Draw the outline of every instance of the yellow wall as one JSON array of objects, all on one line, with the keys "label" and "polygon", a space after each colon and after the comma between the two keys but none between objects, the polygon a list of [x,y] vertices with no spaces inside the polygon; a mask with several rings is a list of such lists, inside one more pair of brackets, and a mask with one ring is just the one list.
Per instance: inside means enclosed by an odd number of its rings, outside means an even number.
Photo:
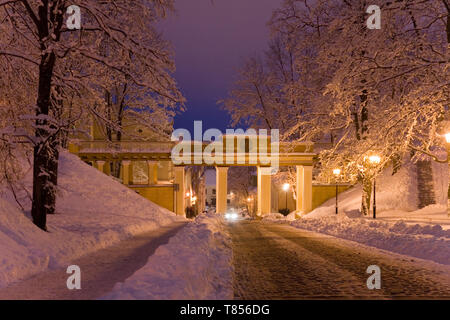
[{"label": "yellow wall", "polygon": [[[328,200],[335,197],[336,188],[335,185],[312,185],[312,210],[318,207]],[[287,198],[288,208],[291,212],[296,210],[296,201],[293,195],[292,189],[288,191]],[[278,210],[286,208],[286,202],[285,191],[281,190],[278,190],[278,204]],[[349,189],[352,186],[348,185],[338,185],[338,194]],[[275,208],[277,207],[275,204]]]},{"label": "yellow wall", "polygon": [[174,212],[174,191],[173,186],[170,185],[166,186],[158,186],[142,187],[130,186],[131,189],[138,192],[140,195],[156,204],[169,210]]},{"label": "yellow wall", "polygon": [[[296,209],[296,201],[293,194],[292,188],[290,188],[290,189],[287,193],[287,205],[290,212],[295,211]],[[280,210],[286,208],[286,192],[283,190],[278,190],[278,197],[277,201],[278,205],[278,210]]]},{"label": "yellow wall", "polygon": [[[313,185],[312,189],[312,193],[313,209],[317,208],[318,207],[328,200],[335,197],[336,191],[336,186],[334,185]],[[347,190],[352,186],[349,185],[339,185],[338,188],[338,193],[340,193]]]}]

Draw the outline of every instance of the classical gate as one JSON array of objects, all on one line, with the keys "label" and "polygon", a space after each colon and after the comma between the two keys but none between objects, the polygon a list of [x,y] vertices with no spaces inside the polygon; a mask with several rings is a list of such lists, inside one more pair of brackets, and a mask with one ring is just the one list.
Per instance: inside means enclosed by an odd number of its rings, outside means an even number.
[{"label": "classical gate", "polygon": [[[186,206],[186,166],[198,165],[203,166],[214,166],[216,170],[216,209],[218,213],[225,213],[227,209],[227,176],[228,168],[232,166],[257,166],[257,214],[261,216],[271,212],[271,176],[274,170],[274,161],[267,161],[276,159],[276,167],[296,166],[296,187],[297,193],[296,212],[303,214],[312,211],[312,176],[313,162],[316,155],[313,151],[313,143],[288,143],[280,142],[272,143],[268,137],[266,142],[258,137],[253,137],[255,142],[252,146],[252,137],[235,135],[236,136],[224,136],[223,143],[216,143],[212,149],[210,143],[192,141],[182,142],[148,142],[126,141],[116,142],[94,141],[80,141],[71,143],[69,147],[70,151],[106,174],[110,174],[108,169],[111,162],[121,162],[121,176],[123,183],[133,189],[148,192],[144,186],[134,185],[132,179],[133,165],[138,162],[145,162],[148,167],[148,179],[147,188],[161,188],[165,184],[170,187],[173,205],[168,204],[162,205],[180,215],[184,215]],[[173,181],[165,181],[161,184],[158,178],[158,171],[160,167],[166,167],[173,171]],[[158,201],[149,199],[161,205]],[[261,146],[268,147],[262,150]]]}]

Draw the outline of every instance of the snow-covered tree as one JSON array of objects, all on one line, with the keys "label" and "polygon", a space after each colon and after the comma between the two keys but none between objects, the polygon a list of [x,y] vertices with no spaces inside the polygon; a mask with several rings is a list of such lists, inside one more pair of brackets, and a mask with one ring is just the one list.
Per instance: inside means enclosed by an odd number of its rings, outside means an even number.
[{"label": "snow-covered tree", "polygon": [[[175,69],[170,52],[154,28],[154,23],[173,8],[173,0],[100,1],[92,0],[0,0],[0,57],[4,68],[20,75],[16,80],[2,72],[1,95],[12,97],[8,104],[12,109],[26,114],[13,132],[8,132],[8,137],[16,137],[27,132],[26,138],[33,144],[33,191],[32,212],[33,222],[42,229],[46,230],[46,214],[54,211],[56,187],[54,181],[57,174],[58,149],[62,132],[69,132],[77,122],[86,121],[89,113],[99,119],[108,121],[104,98],[105,88],[109,89],[126,79],[130,86],[141,92],[140,101],[148,111],[147,118],[157,117],[164,113],[158,108],[174,110],[183,99],[170,73]],[[77,5],[81,10],[81,30],[68,28],[66,22],[69,17],[66,13],[70,5]],[[20,91],[15,92],[14,81],[21,81],[20,87],[35,102],[21,102]],[[140,99],[136,95],[129,94],[131,99]]]},{"label": "snow-covered tree", "polygon": [[256,174],[255,167],[230,167],[228,175],[229,182],[228,184],[229,188],[229,192],[233,192],[233,203],[241,207],[246,207],[248,212],[250,213],[250,202],[247,200],[256,196],[255,191],[255,187],[253,184],[253,180]]},{"label": "snow-covered tree", "polygon": [[269,43],[269,48],[265,53],[263,57],[257,56],[251,57],[245,60],[239,71],[238,77],[229,95],[229,97],[219,102],[224,109],[228,111],[232,119],[232,125],[242,124],[249,127],[254,128],[278,129],[282,132],[291,126],[291,113],[295,112],[289,100],[287,100],[283,90],[296,79],[297,75],[293,68],[293,56],[285,40],[280,37],[273,40]]},{"label": "snow-covered tree", "polygon": [[[342,167],[350,179],[361,181],[364,187],[362,211],[367,214],[367,206],[363,204],[370,198],[370,183],[376,170],[370,173],[366,161],[370,153],[380,154],[384,163],[402,158],[403,154],[415,150],[428,151],[439,142],[438,132],[440,120],[448,113],[449,91],[449,56],[447,51],[449,32],[448,26],[449,12],[448,1],[421,1],[409,0],[380,3],[383,24],[381,30],[369,30],[366,26],[368,2],[360,0],[346,1],[304,1],[286,0],[282,9],[275,13],[272,22],[277,31],[289,33],[297,40],[295,64],[299,70],[308,70],[312,81],[298,82],[289,92],[293,101],[304,99],[305,88],[315,81],[321,84],[315,93],[317,97],[305,102],[302,114],[291,132],[294,136],[303,131],[301,139],[321,140],[328,139],[333,143],[333,148],[321,153],[321,163],[327,174],[336,166]],[[309,69],[309,65],[314,65],[314,70]]]},{"label": "snow-covered tree", "polygon": [[195,204],[193,208],[193,212],[195,216],[201,214],[205,210],[206,200],[206,175],[205,177],[206,168],[201,166],[191,166],[186,169],[190,173],[192,190],[193,194],[196,198]]},{"label": "snow-covered tree", "polygon": [[[293,80],[287,81],[272,76],[256,77],[252,75],[272,75],[268,72],[250,72],[246,70],[263,70],[262,67],[242,68],[243,79],[232,92],[228,109],[239,119],[250,119],[262,113],[251,87],[252,83],[270,84],[281,97],[277,101],[285,102],[284,107],[270,118],[277,120],[288,119],[288,127],[283,131],[285,140],[328,142],[333,147],[320,152],[321,177],[328,178],[335,167],[340,167],[349,181],[360,181],[363,185],[362,213],[367,214],[372,179],[384,165],[391,161],[400,162],[404,155],[413,151],[433,155],[433,148],[443,144],[443,138],[438,134],[442,127],[442,120],[448,118],[449,88],[449,59],[450,19],[448,0],[397,0],[392,2],[355,0],[285,0],[280,8],[274,12],[270,23],[274,37],[284,39],[285,51],[292,53]],[[369,16],[365,10],[374,3],[381,7],[382,23],[380,30],[367,29],[366,22]],[[368,166],[367,158],[374,153],[381,155],[382,163],[376,167]],[[274,101],[269,94],[264,94],[265,101]],[[273,103],[267,103],[267,110],[275,109]]]}]

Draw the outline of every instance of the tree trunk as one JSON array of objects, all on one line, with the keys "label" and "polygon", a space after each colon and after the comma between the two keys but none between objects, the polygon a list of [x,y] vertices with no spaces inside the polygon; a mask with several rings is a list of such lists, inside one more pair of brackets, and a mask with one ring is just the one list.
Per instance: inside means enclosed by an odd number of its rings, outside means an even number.
[{"label": "tree trunk", "polygon": [[362,182],[363,192],[362,190],[362,195],[361,212],[364,216],[369,215],[370,209],[370,205],[372,186],[372,182],[369,178],[363,177]]},{"label": "tree trunk", "polygon": [[450,45],[450,5],[448,0],[442,0],[443,3],[447,10],[447,20],[446,27],[447,41]]},{"label": "tree trunk", "polygon": [[[55,132],[49,139],[49,144],[51,151],[48,162],[49,170],[49,188],[46,188],[47,195],[46,200],[47,214],[55,214],[56,208],[56,193],[58,182],[58,171],[59,147],[63,145],[63,141],[67,141],[68,137],[68,133],[67,129],[57,131],[58,127],[55,125],[51,124],[50,129]],[[55,93],[52,100],[52,109],[48,111],[53,118],[59,122],[61,122],[63,117],[64,105],[63,101],[61,98],[61,87],[57,85],[54,89]]]},{"label": "tree trunk", "polygon": [[[368,126],[367,122],[368,122],[369,113],[367,105],[367,99],[368,99],[367,95],[367,91],[365,88],[362,95],[360,96],[362,105],[361,114],[361,135],[362,139],[365,139],[368,131]],[[363,81],[364,84],[367,81]]]},{"label": "tree trunk", "polygon": [[45,189],[47,193],[46,200],[46,204],[47,214],[55,214],[56,208],[56,196],[58,181],[58,171],[59,149],[59,145],[58,141],[54,141],[51,145],[51,149],[52,153],[50,154],[48,166],[49,168],[49,177],[48,188]]},{"label": "tree trunk", "polygon": [[50,100],[51,94],[51,85],[55,61],[55,57],[54,53],[47,53],[42,56],[39,68],[39,82],[36,115],[37,116],[36,123],[35,135],[38,141],[34,148],[33,179],[33,190],[32,213],[33,223],[43,230],[47,231],[46,222],[46,216],[50,208],[55,207],[55,196],[49,196],[49,194],[55,195],[55,187],[50,179],[56,175],[55,168],[55,149],[49,138],[48,123],[45,117],[49,115]]},{"label": "tree trunk", "polygon": [[360,134],[360,129],[358,113],[356,112],[352,112],[353,117],[353,121],[355,129],[355,135],[357,140],[359,140],[361,139]]}]

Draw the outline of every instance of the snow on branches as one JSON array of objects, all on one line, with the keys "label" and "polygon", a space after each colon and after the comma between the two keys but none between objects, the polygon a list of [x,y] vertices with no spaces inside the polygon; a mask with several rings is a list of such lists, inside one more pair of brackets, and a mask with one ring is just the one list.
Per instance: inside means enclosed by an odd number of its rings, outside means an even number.
[{"label": "snow on branches", "polygon": [[[40,228],[45,229],[45,215],[49,208],[54,208],[54,188],[56,184],[58,147],[65,144],[68,135],[76,128],[83,128],[94,118],[115,130],[122,130],[117,118],[111,116],[118,106],[149,126],[165,134],[171,125],[173,116],[184,100],[171,74],[175,68],[170,46],[155,29],[155,22],[164,17],[168,10],[173,10],[173,0],[100,1],[92,0],[10,0],[0,2],[0,38],[1,96],[6,98],[8,102],[2,104],[2,121],[13,124],[18,136],[28,133],[26,139],[33,143],[34,155],[33,220]],[[80,28],[67,28],[67,8],[74,5],[80,8],[82,19]],[[111,95],[108,101],[104,98],[107,92]],[[4,105],[12,111],[7,112]]]},{"label": "snow on branches", "polygon": [[[331,147],[323,150],[319,156],[323,179],[329,177],[333,168],[341,167],[350,181],[367,181],[360,169],[369,153],[377,152],[383,160],[381,166],[392,161],[397,165],[409,153],[425,153],[437,160],[436,150],[444,145],[441,131],[450,129],[445,127],[445,120],[449,120],[450,82],[449,66],[450,8],[448,0],[400,0],[388,2],[374,1],[373,5],[378,5],[382,14],[381,28],[367,28],[367,20],[372,12],[368,12],[368,2],[361,0],[285,0],[280,8],[274,11],[270,24],[274,38],[282,43],[283,60],[280,55],[266,54],[265,59],[249,59],[241,69],[240,76],[224,105],[231,114],[233,121],[282,129],[285,140],[327,142]],[[273,66],[291,70],[290,77],[281,77],[274,71]]]}]

